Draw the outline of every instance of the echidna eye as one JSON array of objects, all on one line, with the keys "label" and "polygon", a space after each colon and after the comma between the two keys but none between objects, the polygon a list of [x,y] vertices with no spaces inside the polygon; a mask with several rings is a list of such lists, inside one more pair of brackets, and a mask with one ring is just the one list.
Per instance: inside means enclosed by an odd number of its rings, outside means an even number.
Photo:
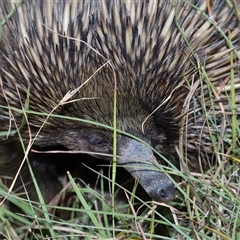
[{"label": "echidna eye", "polygon": [[108,142],[100,140],[99,140],[95,142],[94,145],[100,147],[108,147],[109,146]]},{"label": "echidna eye", "polygon": [[110,147],[110,144],[106,136],[104,135],[91,134],[89,137],[88,141],[89,145],[91,145],[93,147],[103,148],[104,147]]}]

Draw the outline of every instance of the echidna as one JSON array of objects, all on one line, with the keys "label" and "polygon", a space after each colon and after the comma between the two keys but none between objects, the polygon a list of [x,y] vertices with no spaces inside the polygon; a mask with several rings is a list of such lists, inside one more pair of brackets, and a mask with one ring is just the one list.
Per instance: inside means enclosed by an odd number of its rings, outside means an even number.
[{"label": "echidna", "polygon": [[[0,103],[0,130],[7,133],[0,141],[0,174],[9,175],[15,174],[24,156],[24,150],[31,144],[31,149],[40,150],[59,150],[84,151],[97,157],[99,153],[106,154],[113,154],[113,142],[114,94],[116,90],[116,125],[119,130],[117,136],[117,163],[129,171],[139,182],[150,196],[159,201],[166,201],[174,198],[174,187],[168,177],[157,168],[156,157],[149,145],[171,161],[177,164],[179,160],[176,149],[178,145],[180,133],[185,131],[186,99],[190,92],[190,85],[205,84],[206,77],[220,86],[230,75],[230,69],[236,69],[238,58],[237,52],[240,48],[239,22],[232,6],[226,1],[157,1],[153,0],[135,1],[101,1],[89,0],[35,1],[27,0],[19,4],[15,1],[2,0],[0,4],[1,19],[4,23],[0,51],[0,74],[1,80]],[[54,184],[58,181],[52,163],[43,160],[42,154],[29,152],[28,157],[37,179],[45,190],[47,197],[55,192]],[[193,152],[189,160],[189,165],[199,169],[198,148],[201,144],[196,136],[201,117],[198,124],[194,118],[194,102],[190,102],[189,132],[184,133],[188,153]],[[24,180],[29,176],[28,168],[24,167],[21,174]],[[201,76],[201,66],[206,70],[206,76]],[[239,82],[239,73],[235,71],[235,79]],[[139,141],[123,132],[130,134],[143,141]],[[203,167],[208,165],[201,159]],[[230,53],[234,55],[230,63]],[[196,87],[196,97],[200,88]],[[13,9],[14,13],[8,15]],[[90,122],[101,123],[97,125]]]}]

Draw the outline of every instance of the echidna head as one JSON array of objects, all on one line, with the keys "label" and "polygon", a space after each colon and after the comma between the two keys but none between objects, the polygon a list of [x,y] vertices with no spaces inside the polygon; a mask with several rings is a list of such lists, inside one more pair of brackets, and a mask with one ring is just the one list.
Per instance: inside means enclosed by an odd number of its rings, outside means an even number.
[{"label": "echidna head", "polygon": [[[154,115],[149,117],[150,112],[139,100],[137,96],[126,96],[118,93],[116,110],[117,112],[117,129],[120,130],[117,134],[117,162],[118,166],[124,167],[140,184],[148,194],[152,198],[159,201],[171,201],[175,196],[174,186],[167,176],[162,172],[151,148],[161,145],[164,151],[162,152],[171,151],[167,139],[166,129],[157,122]],[[36,140],[35,145],[39,147],[48,147],[52,145],[60,145],[65,147],[70,150],[85,151],[96,157],[101,157],[105,154],[104,158],[112,160],[113,148],[113,116],[114,107],[113,104],[113,91],[111,96],[105,94],[99,95],[98,99],[83,99],[69,103],[59,110],[63,115],[79,117],[79,122],[75,121],[65,120],[57,121],[53,118],[48,118],[48,124],[44,126],[40,134]],[[80,121],[81,119],[101,123],[96,125]],[[88,92],[84,87],[80,92]],[[31,122],[35,122],[33,118]],[[136,138],[140,139],[139,142]]]}]

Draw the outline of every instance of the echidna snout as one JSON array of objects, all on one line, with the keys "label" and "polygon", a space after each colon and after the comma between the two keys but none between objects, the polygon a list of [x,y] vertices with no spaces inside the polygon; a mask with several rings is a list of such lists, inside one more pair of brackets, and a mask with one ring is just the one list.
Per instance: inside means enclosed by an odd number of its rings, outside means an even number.
[{"label": "echidna snout", "polygon": [[169,180],[165,174],[161,172],[159,168],[153,162],[157,162],[155,157],[151,149],[146,145],[133,139],[129,139],[126,146],[121,150],[120,148],[121,156],[122,156],[118,161],[123,167],[131,173],[134,178],[138,180],[140,184],[148,194],[149,196],[158,201],[164,202],[173,200],[175,197],[175,189],[173,183]]}]

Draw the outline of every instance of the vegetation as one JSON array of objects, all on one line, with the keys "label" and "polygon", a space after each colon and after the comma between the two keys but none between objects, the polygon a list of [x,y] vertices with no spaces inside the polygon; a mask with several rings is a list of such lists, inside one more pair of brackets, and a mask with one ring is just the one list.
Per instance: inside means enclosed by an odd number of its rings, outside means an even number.
[{"label": "vegetation", "polygon": [[[176,187],[177,191],[176,199],[168,203],[161,203],[150,200],[136,182],[122,182],[122,176],[128,173],[119,167],[115,173],[116,162],[113,163],[113,168],[109,168],[109,164],[99,160],[98,168],[91,167],[84,165],[93,158],[84,155],[86,161],[83,166],[94,181],[85,183],[84,176],[76,177],[77,174],[70,171],[60,179],[64,187],[50,203],[45,203],[32,171],[32,178],[38,194],[38,201],[31,201],[28,197],[28,192],[24,190],[25,182],[23,186],[23,194],[14,194],[11,185],[15,181],[7,176],[1,176],[0,187],[0,239],[14,240],[43,239],[119,239],[213,239],[240,240],[240,146],[239,142],[240,136],[239,121],[237,117],[240,111],[240,97],[235,95],[235,90],[240,85],[239,69],[233,68],[229,73],[230,78],[225,81],[224,86],[219,86],[219,82],[211,82],[203,66],[199,69],[201,78],[199,83],[200,91],[188,97],[196,104],[196,118],[202,118],[202,126],[198,126],[199,132],[210,137],[209,146],[202,150],[200,156],[203,157],[205,152],[209,152],[209,148],[213,148],[215,162],[207,172],[198,173],[189,171],[185,162],[187,156],[180,141],[178,149],[180,158],[180,170],[169,163],[169,166],[158,166],[170,176]],[[26,105],[25,114],[44,114],[31,112]],[[232,125],[232,130],[227,132],[224,124]],[[233,61],[234,55],[230,51],[229,56],[230,65]],[[236,6],[236,14],[240,19],[239,6]],[[6,137],[6,132],[1,132],[0,137]],[[186,129],[188,126],[188,117],[186,113]],[[231,44],[231,32],[227,38]],[[26,158],[24,163],[31,167]],[[194,87],[188,82],[191,91]],[[23,110],[10,109],[15,112]],[[236,53],[238,57],[240,60],[240,53]],[[47,121],[49,115],[45,113]],[[184,136],[180,137],[184,142]],[[221,120],[219,113],[221,109]],[[82,121],[80,118],[75,121]]]}]

